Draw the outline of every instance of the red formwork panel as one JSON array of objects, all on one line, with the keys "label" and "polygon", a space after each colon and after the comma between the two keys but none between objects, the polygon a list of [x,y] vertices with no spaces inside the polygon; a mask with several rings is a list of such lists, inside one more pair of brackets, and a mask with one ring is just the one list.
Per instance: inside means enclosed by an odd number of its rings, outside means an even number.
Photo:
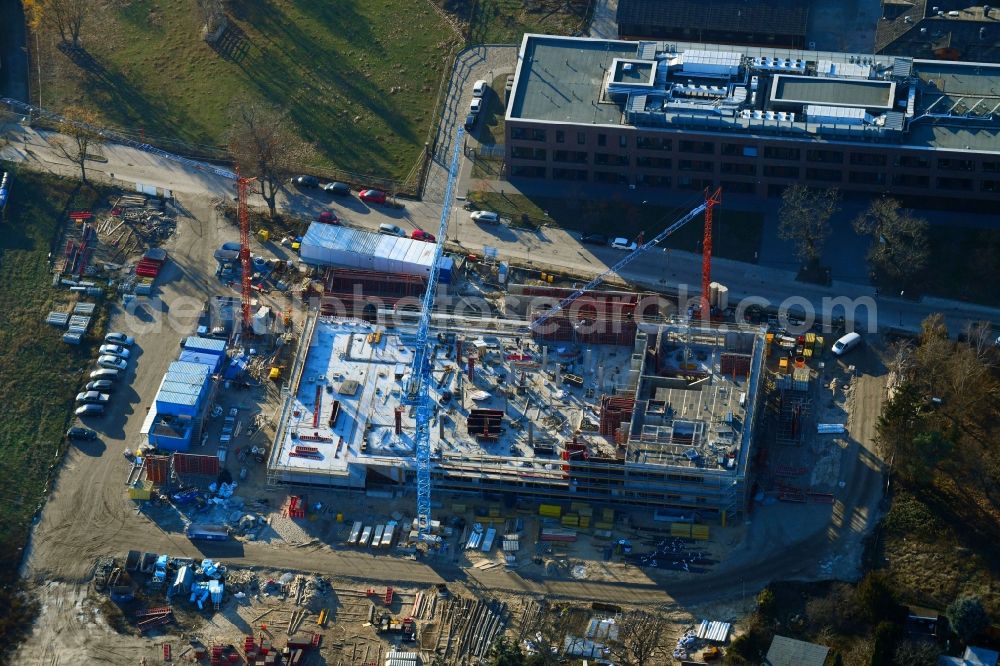
[{"label": "red formwork panel", "polygon": [[724,375],[732,375],[745,376],[749,374],[752,360],[750,355],[727,353],[720,354],[720,372]]},{"label": "red formwork panel", "polygon": [[154,484],[161,485],[167,482],[169,477],[170,463],[170,456],[164,456],[148,455],[145,459],[145,476],[146,480]]},{"label": "red formwork panel", "polygon": [[[554,341],[574,341],[584,344],[604,344],[629,345],[633,343],[637,328],[634,319],[637,307],[646,295],[631,292],[589,291],[582,294],[563,309],[548,318],[535,332],[536,338]],[[519,286],[516,295],[529,301],[526,305],[528,316],[533,319],[544,317],[547,311],[557,306],[561,301],[574,293],[571,289],[548,287]]]},{"label": "red formwork panel", "polygon": [[184,475],[194,475],[216,477],[219,473],[220,469],[220,465],[218,457],[210,455],[203,455],[180,453],[174,453],[172,457],[174,473],[179,476]]}]

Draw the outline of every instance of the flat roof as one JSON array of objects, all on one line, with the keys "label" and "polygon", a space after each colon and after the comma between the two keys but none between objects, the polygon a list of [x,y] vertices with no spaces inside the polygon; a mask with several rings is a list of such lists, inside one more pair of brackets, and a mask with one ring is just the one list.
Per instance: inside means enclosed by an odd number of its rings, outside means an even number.
[{"label": "flat roof", "polygon": [[621,121],[622,111],[618,105],[602,101],[602,92],[606,72],[610,69],[615,58],[636,58],[637,44],[633,42],[525,35],[522,50],[523,54],[515,82],[515,95],[509,110],[509,117],[578,123],[615,124]]},{"label": "flat roof", "polygon": [[776,75],[772,89],[772,101],[785,103],[816,104],[831,106],[860,107],[871,109],[892,109],[895,82],[851,79],[821,78],[802,76]]},{"label": "flat roof", "polygon": [[[778,48],[675,42],[603,40],[528,34],[523,38],[514,94],[506,116],[509,121],[619,126],[666,132],[698,131],[787,140],[1000,153],[1000,65],[943,61]],[[644,88],[628,80],[608,82],[615,60],[657,61],[655,86]],[[700,66],[688,72],[685,61],[702,53],[734,53],[743,60],[732,68]],[[805,106],[832,106],[865,108],[872,116],[846,122],[833,115],[810,118]],[[710,89],[708,95],[691,95],[690,86]],[[850,75],[810,76],[817,71]]]}]

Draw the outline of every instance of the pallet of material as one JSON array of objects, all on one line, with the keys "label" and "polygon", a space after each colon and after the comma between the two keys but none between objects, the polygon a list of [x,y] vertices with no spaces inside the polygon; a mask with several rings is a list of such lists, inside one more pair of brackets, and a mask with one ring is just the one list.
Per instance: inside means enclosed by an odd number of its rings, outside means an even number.
[{"label": "pallet of material", "polygon": [[47,324],[60,327],[65,327],[68,323],[70,316],[68,313],[60,312],[49,312],[45,320]]},{"label": "pallet of material", "polygon": [[79,302],[75,305],[73,313],[77,315],[91,315],[94,313],[96,305],[95,303],[83,302]]}]

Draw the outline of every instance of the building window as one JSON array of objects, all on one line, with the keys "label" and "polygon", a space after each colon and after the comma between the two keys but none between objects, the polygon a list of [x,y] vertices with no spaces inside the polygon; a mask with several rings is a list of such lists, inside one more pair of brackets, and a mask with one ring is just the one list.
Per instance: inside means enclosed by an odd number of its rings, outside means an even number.
[{"label": "building window", "polygon": [[639,174],[637,177],[637,182],[641,185],[650,187],[667,188],[671,187],[671,176],[664,176],[644,174]]},{"label": "building window", "polygon": [[616,172],[594,171],[594,178],[595,182],[611,183],[614,184],[627,183],[628,181],[626,174]]},{"label": "building window", "polygon": [[536,148],[521,146],[514,146],[511,150],[511,157],[515,159],[520,159],[542,161],[546,160],[546,150],[542,148]]},{"label": "building window", "polygon": [[678,177],[677,185],[680,189],[701,191],[712,186],[712,180],[708,179],[685,177]]},{"label": "building window", "polygon": [[721,154],[725,156],[734,156],[755,157],[758,155],[758,151],[755,146],[751,146],[739,144],[723,143],[720,148]]},{"label": "building window", "polygon": [[753,182],[739,181],[723,181],[721,184],[724,192],[740,194],[753,194],[755,191],[755,185]]},{"label": "building window", "polygon": [[981,168],[984,173],[1000,173],[1000,161],[983,161],[981,164]]},{"label": "building window", "polygon": [[756,176],[757,169],[755,164],[746,164],[727,162],[723,162],[721,165],[721,172],[724,174],[728,174],[744,176]]},{"label": "building window", "polygon": [[709,161],[699,160],[678,160],[678,169],[684,171],[691,171],[711,173],[713,170],[713,163]]},{"label": "building window", "polygon": [[927,188],[929,185],[929,177],[922,175],[894,174],[892,177],[892,184],[897,187],[920,188]]},{"label": "building window", "polygon": [[851,184],[861,185],[884,186],[886,183],[886,174],[883,172],[864,172],[850,171],[848,179]]},{"label": "building window", "polygon": [[552,178],[558,180],[581,181],[587,180],[587,171],[578,169],[554,168],[552,170]]},{"label": "building window", "polygon": [[669,158],[662,158],[643,155],[637,157],[636,166],[639,167],[657,169],[670,169],[672,165],[672,160]]},{"label": "building window", "polygon": [[557,150],[553,152],[552,158],[554,162],[558,162],[578,164],[585,164],[587,161],[588,153],[584,151],[577,151]]},{"label": "building window", "polygon": [[841,164],[843,161],[843,153],[839,151],[816,149],[809,149],[806,153],[806,157],[807,161],[814,162],[836,164]]},{"label": "building window", "polygon": [[789,160],[799,160],[801,156],[801,151],[795,148],[791,148],[774,146],[766,146],[764,150],[764,159]]},{"label": "building window", "polygon": [[799,178],[800,170],[798,167],[790,166],[766,165],[765,164],[763,172],[765,177],[788,178]]},{"label": "building window", "polygon": [[603,147],[607,145],[607,135],[603,133],[599,133],[597,136],[597,142],[598,146]]},{"label": "building window", "polygon": [[683,140],[679,142],[678,150],[683,153],[700,154],[714,154],[715,150],[715,144],[712,142]]},{"label": "building window", "polygon": [[515,140],[537,141],[544,142],[547,138],[546,131],[542,129],[517,127],[511,128],[511,138]]},{"label": "building window", "polygon": [[586,143],[586,136],[584,132],[577,132],[577,144],[580,145],[585,145]]},{"label": "building window", "polygon": [[975,166],[972,160],[946,158],[937,159],[937,166],[939,170],[956,171],[966,171],[971,172],[975,170]]},{"label": "building window", "polygon": [[530,178],[545,178],[546,174],[546,170],[545,167],[539,166],[529,166],[515,165],[511,167],[511,177]]},{"label": "building window", "polygon": [[646,150],[672,150],[672,140],[655,137],[649,137],[639,136],[636,140],[636,148]]},{"label": "building window", "polygon": [[621,155],[605,153],[594,153],[594,164],[599,165],[624,166],[628,166],[629,162],[629,159],[627,155]]},{"label": "building window", "polygon": [[983,180],[980,187],[981,191],[986,192],[1000,192],[1000,181],[996,180]]},{"label": "building window", "polygon": [[970,191],[974,189],[974,180],[967,178],[960,178],[940,177],[936,179],[937,187],[944,190]]},{"label": "building window", "polygon": [[627,148],[628,146],[628,137],[624,134],[619,136],[619,144],[620,148]]},{"label": "building window", "polygon": [[884,154],[862,153],[851,153],[850,158],[850,165],[860,166],[883,167],[886,165],[886,157]]},{"label": "building window", "polygon": [[894,163],[894,166],[905,168],[918,169],[925,169],[929,167],[929,162],[926,158],[912,155],[902,155],[897,157]]},{"label": "building window", "polygon": [[556,142],[560,144],[565,142],[565,132],[562,130],[556,130],[555,136]]},{"label": "building window", "polygon": [[827,182],[840,182],[842,179],[842,171],[833,169],[806,168],[806,179],[811,180]]}]

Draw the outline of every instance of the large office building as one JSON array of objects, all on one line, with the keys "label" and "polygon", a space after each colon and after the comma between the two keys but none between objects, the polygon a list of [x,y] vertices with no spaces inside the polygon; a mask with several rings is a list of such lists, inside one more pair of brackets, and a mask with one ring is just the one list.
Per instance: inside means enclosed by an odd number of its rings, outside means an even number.
[{"label": "large office building", "polygon": [[1000,196],[1000,65],[935,61],[898,57],[671,42],[598,40],[528,34],[524,37],[506,120],[505,172],[509,178],[616,184],[632,187],[698,191],[719,184],[730,194],[773,196],[795,182],[822,188],[953,202],[988,203]]}]

